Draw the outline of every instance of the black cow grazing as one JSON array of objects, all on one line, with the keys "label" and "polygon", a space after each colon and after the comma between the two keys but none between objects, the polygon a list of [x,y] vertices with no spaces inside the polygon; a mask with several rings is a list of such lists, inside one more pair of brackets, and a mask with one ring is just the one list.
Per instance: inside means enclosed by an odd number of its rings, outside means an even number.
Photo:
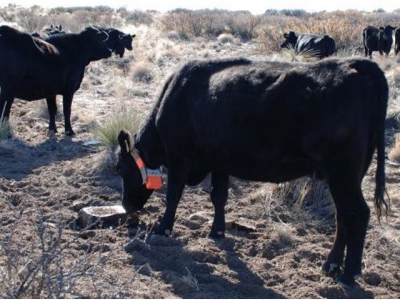
[{"label": "black cow grazing", "polygon": [[395,47],[394,52],[395,50],[395,55],[397,55],[400,51],[400,28],[397,28],[395,32]]},{"label": "black cow grazing", "polygon": [[0,85],[1,89],[0,100],[0,111],[8,120],[14,97],[29,101],[46,98],[50,116],[49,129],[56,131],[55,118],[56,112],[55,99],[58,94],[63,95],[63,109],[65,121],[65,131],[68,136],[74,134],[70,121],[72,99],[75,92],[79,89],[84,73],[84,69],[90,62],[110,57],[112,53],[104,41],[109,37],[106,33],[92,27],[88,27],[78,34],[69,33],[53,35],[44,41],[5,25],[0,27]]},{"label": "black cow grazing", "polygon": [[108,46],[114,53],[118,55],[122,58],[126,49],[130,51],[133,49],[132,46],[133,39],[136,35],[132,34],[134,35],[127,34],[114,28],[110,28],[100,27],[96,26],[96,28],[102,31],[105,31],[109,36],[108,40],[106,42]]},{"label": "black cow grazing", "polygon": [[297,36],[295,32],[291,31],[288,33],[284,33],[285,41],[281,44],[281,48],[288,48],[290,47],[294,49],[296,54],[304,53],[305,52],[309,52],[314,55],[321,59],[329,56],[333,55],[336,50],[336,45],[334,39],[327,35],[306,34],[302,34]]},{"label": "black cow grazing", "polygon": [[186,64],[169,77],[148,119],[140,130],[133,137],[123,129],[118,136],[120,148],[116,167],[123,180],[123,195],[122,204],[128,213],[142,208],[154,190],[147,187],[148,170],[166,166],[168,170],[168,182],[165,213],[155,233],[168,236],[173,228],[175,213],[185,185],[198,185],[210,172],[212,185],[211,200],[216,210],[210,236],[216,238],[224,236],[225,226],[224,207],[227,200],[230,175],[243,179],[279,183],[315,173],[327,179],[336,207],[336,236],[333,247],[323,267],[324,271],[329,274],[337,273],[343,262],[345,248],[347,252],[344,274],[339,279],[342,284],[351,285],[361,272],[361,261],[370,210],[363,197],[361,183],[377,148],[376,188],[374,201],[380,218],[382,207],[387,208],[385,198],[385,151],[384,130],[388,96],[388,85],[383,72],[374,62],[364,59],[336,59],[332,58],[313,63],[253,62],[246,59],[211,61],[193,61]]},{"label": "black cow grazing", "polygon": [[36,32],[32,33],[32,36],[39,38],[45,39],[52,35],[67,33],[63,30],[61,25],[51,25],[51,26],[44,29],[42,33],[40,33]]},{"label": "black cow grazing", "polygon": [[372,58],[372,51],[379,51],[380,55],[382,55],[385,53],[387,57],[392,47],[393,39],[393,32],[396,28],[389,25],[384,28],[383,27],[377,28],[378,27],[369,26],[363,29],[363,43],[365,50],[365,56]]}]

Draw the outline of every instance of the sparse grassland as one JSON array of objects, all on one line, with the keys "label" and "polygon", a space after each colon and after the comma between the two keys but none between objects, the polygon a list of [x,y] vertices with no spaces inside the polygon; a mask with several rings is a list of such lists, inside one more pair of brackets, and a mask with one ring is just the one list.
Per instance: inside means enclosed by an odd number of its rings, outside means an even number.
[{"label": "sparse grassland", "polygon": [[[77,32],[89,25],[115,27],[127,33],[136,34],[131,52],[127,51],[122,59],[117,56],[88,65],[80,88],[75,95],[72,107],[72,120],[77,135],[71,139],[60,132],[53,136],[47,136],[48,117],[44,100],[26,102],[15,98],[10,121],[13,139],[6,140],[9,128],[4,122],[0,122],[0,297],[5,298],[390,298],[397,298],[400,293],[400,193],[399,144],[400,83],[399,58],[392,53],[386,58],[374,53],[373,58],[385,72],[390,88],[389,110],[392,117],[387,122],[387,189],[391,199],[391,212],[388,220],[380,224],[372,212],[364,253],[364,275],[353,290],[346,290],[318,272],[331,246],[335,228],[334,209],[326,183],[312,178],[303,178],[277,186],[272,184],[242,181],[232,178],[226,210],[227,221],[232,224],[225,239],[214,241],[207,238],[213,211],[209,195],[209,177],[199,186],[186,188],[178,209],[173,236],[150,245],[145,242],[152,227],[165,208],[165,188],[155,193],[139,216],[137,227],[121,225],[112,228],[92,229],[82,228],[77,220],[77,213],[82,207],[120,204],[121,192],[120,179],[114,170],[113,154],[119,129],[123,127],[134,133],[153,105],[167,75],[183,62],[192,59],[244,56],[256,59],[307,61],[311,57],[280,49],[284,32],[326,33],[335,38],[339,57],[363,55],[361,31],[367,25],[382,26],[388,24],[400,26],[400,13],[345,11],[310,13],[301,10],[269,11],[257,17],[247,12],[231,12],[219,10],[176,10],[164,14],[154,11],[131,11],[100,6],[45,9],[36,6],[28,9],[10,5],[0,9],[0,22],[28,32],[38,31],[51,24],[61,24],[66,32]],[[372,209],[375,169],[374,161],[363,182],[363,190],[368,203]],[[104,147],[92,146],[86,141],[100,140]],[[57,123],[63,123],[63,116],[58,116]]]}]

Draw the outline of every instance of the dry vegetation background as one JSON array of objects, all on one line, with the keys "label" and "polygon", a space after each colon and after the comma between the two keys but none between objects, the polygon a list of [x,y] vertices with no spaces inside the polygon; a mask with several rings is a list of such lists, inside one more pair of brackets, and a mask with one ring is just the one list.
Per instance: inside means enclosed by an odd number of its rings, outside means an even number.
[{"label": "dry vegetation background", "polygon": [[[71,138],[64,136],[62,114],[57,120],[60,133],[49,137],[47,133],[47,109],[44,101],[27,102],[16,99],[11,112],[11,126],[14,139],[0,141],[0,297],[5,298],[321,298],[400,298],[400,172],[399,168],[400,146],[399,128],[400,98],[400,57],[394,57],[393,49],[388,58],[374,54],[373,58],[385,71],[390,87],[390,102],[387,131],[387,189],[392,201],[390,218],[379,226],[372,212],[364,253],[364,275],[353,290],[347,290],[335,284],[334,280],[323,276],[319,270],[330,249],[334,232],[334,212],[325,183],[306,178],[279,185],[233,180],[226,210],[229,229],[225,240],[215,241],[207,239],[213,208],[208,198],[209,186],[207,180],[200,186],[186,189],[178,210],[173,238],[160,238],[156,243],[145,243],[151,228],[164,211],[165,190],[155,193],[135,224],[96,228],[82,228],[77,221],[77,213],[82,207],[120,204],[121,183],[113,168],[111,147],[86,144],[94,139],[93,129],[122,112],[130,112],[144,118],[157,96],[166,75],[187,59],[240,56],[286,60],[307,59],[279,49],[283,33],[289,31],[330,34],[336,41],[339,56],[363,55],[361,33],[364,26],[400,26],[400,13],[347,11],[308,13],[302,10],[268,11],[263,15],[256,16],[244,11],[203,10],[199,11],[177,10],[169,12],[115,10],[107,7],[43,9],[39,7],[25,8],[10,5],[0,9],[0,24],[7,24],[28,32],[40,31],[51,24],[61,24],[66,32],[77,32],[89,25],[115,27],[127,33],[136,33],[133,52],[126,52],[124,58],[114,57],[90,64],[72,105],[72,124],[77,135]],[[372,209],[375,165],[374,161],[363,183],[364,194]]]}]

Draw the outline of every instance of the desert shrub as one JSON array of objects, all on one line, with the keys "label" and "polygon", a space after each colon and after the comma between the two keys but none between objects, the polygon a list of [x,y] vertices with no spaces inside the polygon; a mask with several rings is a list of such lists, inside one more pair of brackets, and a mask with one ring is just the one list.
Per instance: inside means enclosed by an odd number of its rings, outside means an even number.
[{"label": "desert shrub", "polygon": [[23,29],[30,33],[41,30],[43,26],[47,25],[48,21],[46,16],[40,14],[40,10],[37,8],[32,8],[30,9],[22,9],[18,11],[17,16],[17,20],[19,24],[23,27]]},{"label": "desert shrub", "polygon": [[217,39],[220,42],[224,44],[227,43],[233,43],[234,39],[234,38],[232,34],[224,33],[220,35],[219,35]]},{"label": "desert shrub", "polygon": [[[39,298],[43,299],[48,298],[125,298],[124,288],[116,284],[115,278],[110,278],[104,269],[108,262],[112,259],[111,250],[106,244],[106,239],[104,234],[98,238],[92,238],[93,244],[95,239],[99,241],[97,245],[82,247],[79,257],[71,257],[71,249],[83,246],[78,232],[67,242],[65,238],[65,232],[72,233],[67,224],[61,220],[51,222],[45,221],[48,219],[40,210],[36,208],[33,215],[32,210],[24,208],[18,211],[11,210],[9,214],[13,214],[12,225],[7,227],[9,234],[0,243],[0,252],[2,259],[0,263],[0,298]],[[27,230],[32,234],[21,243],[19,232]],[[100,290],[95,286],[103,286]],[[112,292],[104,287],[111,288]]]},{"label": "desert shrub", "polygon": [[177,9],[163,15],[160,19],[160,27],[161,31],[176,31],[182,39],[187,39],[193,37],[205,36],[206,37],[215,37],[224,32],[229,32],[227,25],[232,13],[227,11],[214,9],[212,10],[207,9],[194,11],[185,9]]},{"label": "desert shrub", "polygon": [[148,12],[145,12],[138,10],[131,11],[123,10],[121,12],[120,10],[121,17],[123,17],[128,25],[130,23],[136,26],[137,26],[141,24],[147,25],[151,25],[154,22],[152,14]]},{"label": "desert shrub", "polygon": [[80,28],[79,31],[85,27],[94,25],[98,26],[109,27],[118,27],[122,25],[122,20],[118,16],[113,9],[106,7],[96,7],[89,9],[80,9],[74,10],[72,14],[72,18],[76,24],[80,24]]},{"label": "desert shrub", "polygon": [[152,72],[153,66],[150,62],[140,61],[141,62],[137,62],[134,66],[133,65],[131,70],[132,76],[133,81],[140,82],[148,83],[152,81],[153,80],[153,76]]},{"label": "desert shrub", "polygon": [[229,32],[235,36],[239,37],[243,40],[250,40],[257,36],[257,28],[261,25],[262,19],[260,16],[255,16],[248,12],[244,12],[238,11],[240,12],[234,12],[229,19],[227,25]]},{"label": "desert shrub", "polygon": [[98,140],[105,146],[113,150],[118,144],[117,138],[119,133],[121,129],[125,129],[131,132],[136,132],[138,129],[142,120],[142,115],[138,113],[135,109],[127,109],[118,111],[110,115],[107,120],[105,120],[100,124],[94,126],[92,130],[93,136]]}]

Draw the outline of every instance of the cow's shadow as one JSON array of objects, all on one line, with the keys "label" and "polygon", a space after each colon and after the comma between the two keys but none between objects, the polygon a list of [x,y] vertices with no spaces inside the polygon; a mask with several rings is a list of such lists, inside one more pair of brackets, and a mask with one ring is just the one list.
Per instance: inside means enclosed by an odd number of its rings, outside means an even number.
[{"label": "cow's shadow", "polygon": [[[149,246],[145,242],[139,241],[137,242],[142,245],[129,252],[132,257],[132,264],[137,271],[142,274],[150,277],[154,275],[159,278],[172,287],[174,294],[182,298],[212,298],[216,299],[241,298],[243,299],[248,298],[258,299],[267,298],[287,298],[271,288],[264,287],[264,280],[249,269],[246,264],[242,262],[236,252],[232,251],[228,251],[220,248],[221,252],[215,254],[211,258],[208,253],[202,253],[185,249],[181,241],[171,238],[161,237],[161,242],[151,242]],[[218,264],[227,263],[230,270],[227,272],[236,274],[234,280],[229,280],[220,273]],[[221,262],[218,257],[227,257],[227,262]]]},{"label": "cow's shadow", "polygon": [[4,178],[10,180],[20,181],[25,179],[37,169],[50,165],[56,162],[70,160],[77,158],[83,157],[91,153],[89,149],[83,146],[83,141],[76,141],[72,138],[68,136],[57,136],[51,135],[44,141],[36,145],[30,145],[18,138],[14,138],[6,141],[0,148],[0,178]]}]

